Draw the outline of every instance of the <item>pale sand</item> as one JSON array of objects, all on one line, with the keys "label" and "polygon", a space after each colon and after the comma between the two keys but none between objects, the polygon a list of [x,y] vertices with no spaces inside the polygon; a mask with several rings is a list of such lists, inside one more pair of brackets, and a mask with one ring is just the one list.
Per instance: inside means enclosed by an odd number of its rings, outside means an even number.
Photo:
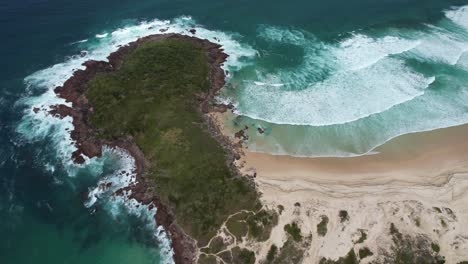
[{"label": "pale sand", "polygon": [[[305,257],[304,263],[317,263],[321,257],[336,259],[347,254],[353,246],[357,249],[364,244],[354,245],[361,228],[367,230],[368,236],[365,245],[374,252],[391,247],[392,243],[388,230],[390,223],[395,223],[401,231],[414,235],[423,235],[438,243],[448,264],[468,259],[468,125],[401,136],[376,149],[380,154],[348,158],[301,158],[252,152],[244,148],[244,154],[237,164],[245,174],[256,175],[255,181],[262,196],[262,201],[267,207],[274,208],[281,204],[286,210],[281,214],[278,225],[272,232],[271,239],[266,243],[251,246],[260,258],[265,256],[271,244],[282,245],[287,238],[283,229],[284,225],[295,221],[299,223],[303,234],[313,234],[312,244]],[[320,221],[320,215],[327,215],[330,219],[327,237],[317,237],[316,226]],[[232,137],[235,131],[227,131],[223,124],[227,114],[214,114],[225,135]],[[350,216],[350,221],[344,224],[339,221],[338,210],[347,210]],[[452,219],[450,215],[436,212],[433,206],[450,208],[457,218]],[[376,256],[365,259],[371,262]],[[297,202],[301,203],[300,207],[293,206]],[[442,219],[448,226],[441,224]],[[419,227],[414,223],[420,221]]]}]

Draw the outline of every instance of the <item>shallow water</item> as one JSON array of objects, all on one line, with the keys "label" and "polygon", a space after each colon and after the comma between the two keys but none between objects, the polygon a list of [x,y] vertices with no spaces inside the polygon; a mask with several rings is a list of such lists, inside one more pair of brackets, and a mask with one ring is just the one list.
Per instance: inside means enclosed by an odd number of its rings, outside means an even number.
[{"label": "shallow water", "polygon": [[[367,0],[295,1],[173,1],[155,0],[133,1],[7,0],[0,3],[1,63],[0,82],[0,263],[130,263],[171,263],[169,242],[150,220],[154,212],[138,210],[131,203],[114,198],[111,190],[103,192],[95,187],[110,180],[120,187],[133,179],[119,175],[119,169],[131,167],[131,160],[122,153],[108,150],[102,159],[89,160],[85,167],[74,166],[68,158],[73,149],[67,130],[72,128],[69,120],[59,120],[45,115],[49,105],[61,102],[51,90],[60,85],[87,59],[103,59],[120,45],[169,27],[169,31],[189,34],[186,30],[196,26],[197,36],[220,42],[231,56],[225,66],[230,73],[230,80],[220,100],[229,99],[238,106],[238,113],[242,114],[233,125],[266,128],[264,135],[249,129],[251,148],[262,151],[304,156],[337,156],[360,155],[401,134],[462,124],[468,120],[466,104],[468,76],[468,7],[468,1]],[[35,115],[32,111],[33,106],[44,110]],[[92,191],[93,197],[83,197],[86,191]],[[82,50],[88,51],[84,57],[79,56]]]}]

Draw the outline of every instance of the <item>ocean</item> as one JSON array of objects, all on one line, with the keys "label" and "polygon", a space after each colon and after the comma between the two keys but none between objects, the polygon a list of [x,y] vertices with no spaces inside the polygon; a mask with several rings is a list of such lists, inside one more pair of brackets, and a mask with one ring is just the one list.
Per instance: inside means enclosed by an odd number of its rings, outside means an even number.
[{"label": "ocean", "polygon": [[224,67],[229,71],[228,82],[218,100],[234,103],[238,117],[231,121],[233,127],[251,126],[265,129],[265,134],[249,129],[249,147],[255,151],[298,156],[354,156],[372,153],[375,148],[400,135],[468,123],[468,73],[468,1],[454,0],[390,0],[378,1],[364,0],[228,1],[146,0],[136,1],[2,0],[0,4],[1,63],[0,70],[0,263],[13,264],[36,263],[172,263],[170,243],[162,229],[154,225],[150,218],[155,212],[111,195],[114,189],[104,190],[98,186],[103,180],[112,181],[115,189],[134,180],[131,176],[123,177],[121,172],[132,167],[132,159],[119,151],[106,149],[103,158],[88,160],[84,166],[77,166],[69,160],[74,148],[69,136],[70,119],[57,119],[45,114],[49,106],[63,101],[54,96],[53,88],[62,84],[87,59],[103,60],[120,46],[146,35],[159,33],[160,28],[177,33],[190,34],[187,29],[196,28],[196,36],[219,42],[230,56]]}]

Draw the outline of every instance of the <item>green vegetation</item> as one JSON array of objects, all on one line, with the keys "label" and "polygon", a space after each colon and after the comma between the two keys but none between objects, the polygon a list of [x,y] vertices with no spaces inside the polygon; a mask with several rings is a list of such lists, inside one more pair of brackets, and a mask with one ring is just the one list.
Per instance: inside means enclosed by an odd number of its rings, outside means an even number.
[{"label": "green vegetation", "polygon": [[290,224],[288,224],[284,226],[284,230],[292,237],[294,241],[298,242],[302,240],[301,230],[295,221]]},{"label": "green vegetation", "polygon": [[247,235],[248,231],[248,226],[246,222],[246,220],[250,215],[254,214],[250,212],[242,212],[233,216],[227,221],[226,226],[231,233],[236,237],[237,241],[240,241],[243,237]]},{"label": "green vegetation", "polygon": [[428,237],[422,236],[411,237],[411,236],[402,234],[396,227],[392,222],[390,228],[390,233],[392,236],[393,244],[394,244],[392,248],[393,252],[392,256],[387,256],[385,261],[388,263],[402,264],[413,263],[426,263],[441,264],[445,263],[445,259],[437,253],[433,245],[436,245],[433,243],[431,243]]},{"label": "green vegetation", "polygon": [[216,257],[209,255],[201,254],[198,261],[198,264],[217,264],[217,262]]},{"label": "green vegetation", "polygon": [[302,263],[305,251],[309,249],[312,237],[308,236],[303,238],[301,242],[296,241],[290,237],[288,239],[281,248],[275,258],[271,261],[266,263],[277,264],[282,264],[286,263],[291,264],[297,264]]},{"label": "green vegetation", "polygon": [[440,247],[439,245],[435,243],[431,243],[431,247],[434,252],[439,253],[440,251]]},{"label": "green vegetation", "polygon": [[267,258],[267,263],[271,263],[275,258],[277,254],[278,250],[277,246],[273,244],[270,248],[267,254],[266,260]]},{"label": "green vegetation", "polygon": [[258,241],[264,241],[268,239],[270,235],[272,228],[277,225],[278,219],[278,215],[275,211],[271,210],[266,210],[262,209],[256,213],[248,212],[244,212],[237,214],[232,217],[227,221],[226,225],[229,231],[235,236],[238,241],[248,234],[249,237]]},{"label": "green vegetation", "polygon": [[254,264],[256,259],[255,256],[254,252],[248,250],[243,248],[237,247],[235,247],[231,250],[232,254],[233,264]]},{"label": "green vegetation", "polygon": [[218,236],[215,236],[211,241],[208,248],[204,248],[200,251],[208,254],[215,254],[226,249],[227,248],[222,237]]},{"label": "green vegetation", "polygon": [[345,256],[340,258],[336,261],[330,260],[323,258],[320,260],[319,264],[358,264],[359,262],[357,257],[356,254],[352,248],[349,253]]},{"label": "green vegetation", "polygon": [[321,217],[321,221],[318,225],[317,223],[317,232],[319,236],[325,236],[328,230],[327,227],[329,220],[329,218],[327,216],[323,215]]},{"label": "green vegetation", "polygon": [[261,210],[255,214],[248,217],[246,222],[248,226],[249,232],[249,237],[253,238],[259,241],[265,241],[269,238],[272,228],[277,225],[278,221],[278,214],[274,211]]},{"label": "green vegetation", "polygon": [[198,240],[200,246],[205,245],[228,216],[242,209],[251,210],[257,203],[257,195],[253,187],[242,178],[235,176],[226,163],[226,152],[210,134],[200,112],[196,96],[209,91],[209,59],[205,50],[192,42],[179,39],[145,43],[126,55],[121,67],[113,72],[99,74],[89,82],[86,95],[94,109],[91,119],[92,124],[99,129],[99,136],[105,139],[116,140],[131,137],[143,152],[150,165],[146,172],[148,178],[163,201],[170,204],[174,209],[178,222],[188,234]]},{"label": "green vegetation", "polygon": [[226,251],[224,251],[218,254],[219,257],[226,263],[232,263],[232,255],[230,250]]},{"label": "green vegetation", "polygon": [[373,254],[370,250],[369,248],[365,247],[360,249],[359,250],[359,258],[362,259],[373,255]]}]

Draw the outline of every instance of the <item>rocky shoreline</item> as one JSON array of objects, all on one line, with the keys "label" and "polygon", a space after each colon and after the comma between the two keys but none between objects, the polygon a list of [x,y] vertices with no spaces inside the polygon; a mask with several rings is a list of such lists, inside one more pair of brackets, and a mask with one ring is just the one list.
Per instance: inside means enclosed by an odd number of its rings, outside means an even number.
[{"label": "rocky shoreline", "polygon": [[[116,195],[122,195],[128,191],[132,191],[130,197],[151,208],[154,206],[158,209],[155,219],[158,225],[162,225],[168,233],[172,241],[175,263],[194,263],[196,259],[198,250],[196,241],[187,235],[177,223],[172,209],[164,203],[145,181],[145,171],[149,165],[142,152],[131,137],[111,141],[101,139],[97,136],[99,131],[90,123],[90,117],[93,113],[93,107],[85,96],[87,84],[96,74],[116,71],[122,64],[124,57],[143,43],[171,39],[187,40],[207,51],[210,65],[209,79],[212,87],[207,94],[197,95],[201,113],[207,113],[211,111],[226,111],[229,106],[217,105],[213,104],[213,98],[225,84],[225,72],[221,67],[228,56],[223,51],[220,45],[204,40],[193,37],[176,34],[160,34],[144,37],[121,48],[108,56],[109,62],[97,61],[88,61],[84,63],[85,69],[76,71],[72,77],[65,82],[63,86],[55,89],[56,94],[67,101],[72,103],[72,108],[65,105],[54,105],[50,113],[60,118],[72,116],[74,129],[71,133],[71,137],[75,142],[77,149],[72,156],[73,161],[79,164],[86,162],[84,156],[90,158],[102,156],[102,146],[125,149],[135,160],[136,171],[134,171],[137,179],[136,183],[116,191]],[[213,136],[229,151],[228,163],[234,171],[233,161],[239,158],[234,145],[221,134],[218,128],[208,115],[203,115]]]}]

